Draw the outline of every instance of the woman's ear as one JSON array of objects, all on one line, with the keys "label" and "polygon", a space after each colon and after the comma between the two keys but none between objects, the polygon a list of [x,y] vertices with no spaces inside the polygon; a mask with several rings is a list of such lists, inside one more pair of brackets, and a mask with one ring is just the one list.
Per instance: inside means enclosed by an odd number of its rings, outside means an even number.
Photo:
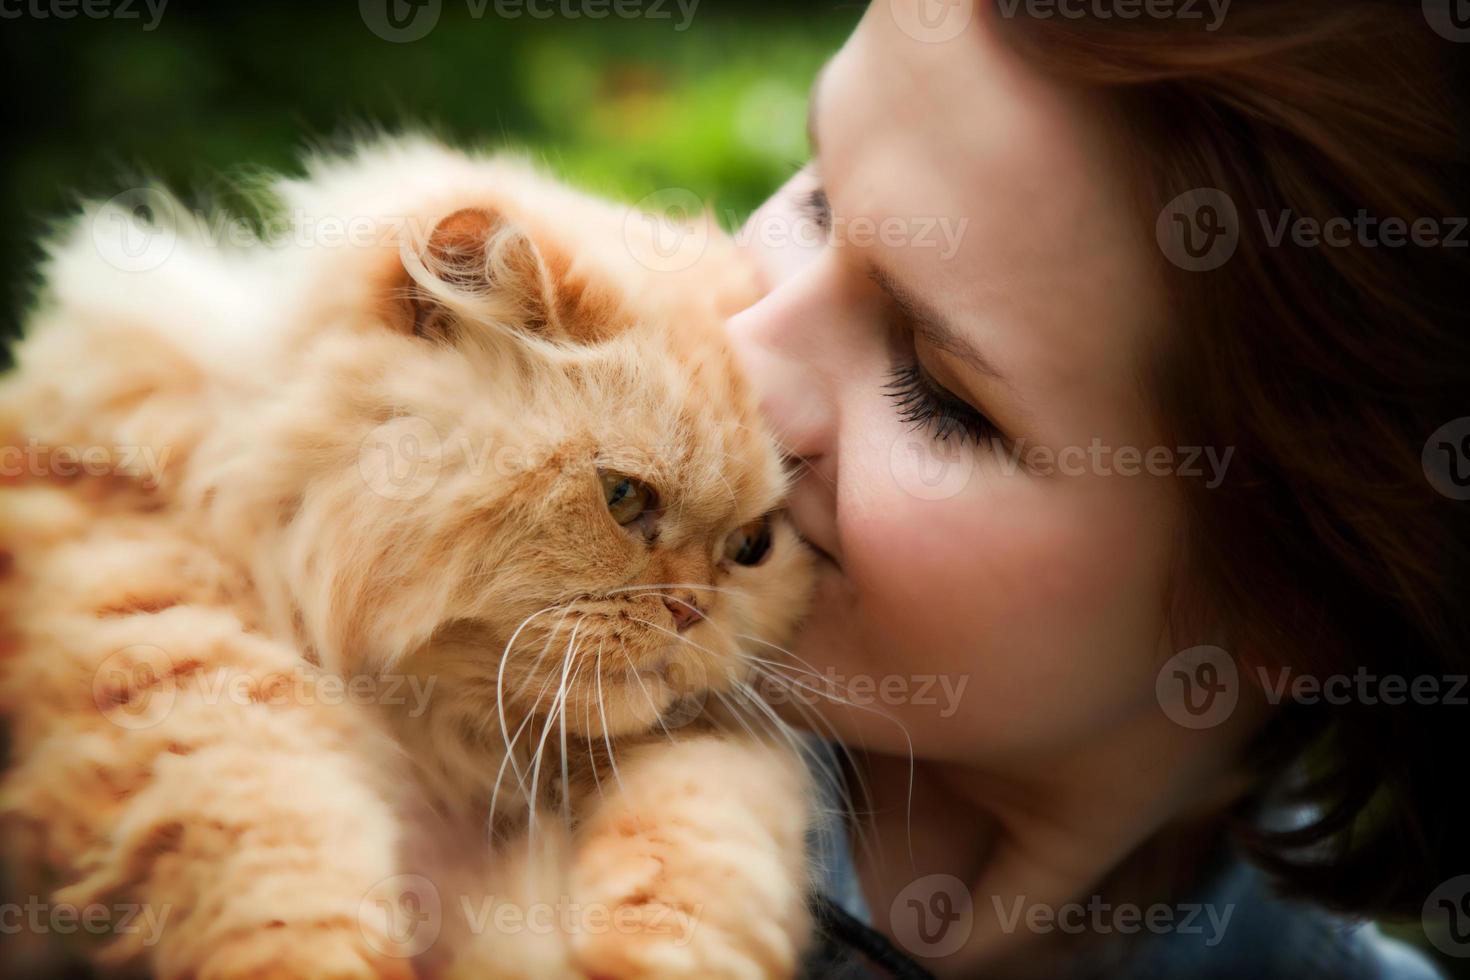
[{"label": "woman's ear", "polygon": [[556,277],[541,250],[517,224],[497,211],[481,207],[459,209],[434,223],[426,236],[410,236],[400,244],[400,265],[390,309],[395,325],[418,336],[440,340],[451,340],[457,331],[476,324],[495,329],[512,328],[546,339],[561,339]]}]

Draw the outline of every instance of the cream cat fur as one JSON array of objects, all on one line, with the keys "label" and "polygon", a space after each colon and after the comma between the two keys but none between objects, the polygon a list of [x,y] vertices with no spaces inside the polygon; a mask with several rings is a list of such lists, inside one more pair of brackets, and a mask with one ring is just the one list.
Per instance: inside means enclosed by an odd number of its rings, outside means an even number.
[{"label": "cream cat fur", "polygon": [[[167,202],[178,236],[151,240],[165,255],[141,269],[128,246],[157,229],[114,207],[93,209],[51,253],[43,296],[0,394],[0,444],[28,460],[1,485],[0,704],[11,725],[13,765],[0,790],[12,861],[51,902],[140,903],[169,913],[161,938],[109,934],[94,956],[163,977],[568,976],[764,977],[792,974],[805,933],[803,836],[811,807],[800,761],[776,739],[745,733],[746,682],[795,625],[809,588],[809,558],[775,510],[784,491],[780,458],[720,337],[721,319],[750,299],[750,275],[718,234],[690,225],[698,262],[659,273],[668,226],[564,188],[511,160],[468,156],[407,139],[312,162],[305,177],[274,187],[292,225],[283,240],[229,250]],[[430,943],[405,939],[403,882],[426,883],[441,904]],[[578,910],[548,933],[468,914],[559,902]],[[591,918],[617,913],[622,926],[592,929]],[[98,464],[75,476],[82,449]]]}]

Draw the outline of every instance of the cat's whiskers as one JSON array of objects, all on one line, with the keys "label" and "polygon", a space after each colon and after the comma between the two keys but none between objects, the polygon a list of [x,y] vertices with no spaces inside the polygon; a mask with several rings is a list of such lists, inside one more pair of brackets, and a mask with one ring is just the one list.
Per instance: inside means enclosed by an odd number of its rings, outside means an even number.
[{"label": "cat's whiskers", "polygon": [[[788,649],[759,637],[750,634],[736,633],[737,638],[755,643],[776,651],[797,662],[800,666],[783,664],[755,656],[744,650],[744,655],[754,664],[760,664],[787,670],[797,671],[845,689],[845,685],[819,673],[811,663]],[[836,731],[835,726],[813,707],[797,702],[793,702],[804,718],[820,722],[822,728],[830,737],[831,743],[839,748],[848,759],[859,782],[859,790],[865,798],[869,796],[868,787],[856,760]],[[914,761],[911,736],[901,722],[884,712],[874,712],[900,728],[909,746],[910,794],[914,777]],[[839,698],[827,692],[827,700],[849,707],[863,708],[848,700]],[[789,678],[771,677],[778,683],[790,683]],[[820,692],[803,685],[803,689]]]},{"label": "cat's whiskers", "polygon": [[[745,651],[742,655],[751,663],[764,665],[786,671],[791,671],[803,677],[810,677],[840,691],[846,688],[841,682],[806,668],[754,656]],[[828,690],[820,690],[814,687],[806,687],[803,680],[803,689],[822,696],[836,703],[851,707],[856,705],[849,700]]]},{"label": "cat's whiskers", "polygon": [[[806,764],[808,771],[814,778],[820,777],[827,790],[822,798],[836,801],[835,807],[820,801],[813,806],[814,812],[827,816],[840,817],[855,830],[861,846],[871,855],[871,843],[840,771],[833,765],[834,757],[831,743],[806,737],[779,717],[754,688],[743,682],[738,682],[734,694],[738,694],[744,702],[762,712],[785,738],[799,758],[814,760]],[[741,705],[737,703],[734,707],[738,710]]]},{"label": "cat's whiskers", "polygon": [[[802,684],[801,689],[822,695],[831,702],[877,715],[898,727],[906,742],[909,765],[908,798],[906,802],[906,825],[912,826],[911,812],[915,770],[912,737],[903,723],[888,713]],[[831,722],[815,709],[794,698],[790,701],[807,721],[812,730],[824,732],[823,739],[841,750],[853,764],[851,768],[858,780],[860,792],[864,798],[871,798],[868,786],[856,761]],[[754,671],[780,685],[793,686],[792,679],[776,673],[767,664],[795,670],[800,669],[752,656],[742,649],[741,655]],[[755,642],[776,650],[806,665],[806,673],[815,677],[822,677],[809,662],[780,646],[755,636],[727,631],[717,623],[710,621],[715,628],[736,638]],[[861,829],[851,797],[833,776],[833,783],[837,798],[843,801],[845,812],[854,817],[854,824]],[[689,639],[651,622],[634,620],[709,654],[713,652]],[[759,700],[759,706],[770,719],[782,725],[786,725],[753,689],[741,682],[737,682]],[[864,837],[861,842],[866,848],[870,842]]]},{"label": "cat's whiskers", "polygon": [[[530,684],[539,669],[549,654],[568,617],[578,610],[573,602],[564,602],[552,607],[561,609],[561,614],[556,623],[548,632],[542,648],[535,659],[526,668],[526,675],[520,686],[516,688],[515,693],[519,694]],[[576,623],[582,622],[580,614]]]},{"label": "cat's whiskers", "polygon": [[786,648],[760,637],[751,634],[735,633],[734,635],[737,639],[749,641],[780,653],[794,661],[808,672],[818,676],[822,676],[813,664]]},{"label": "cat's whiskers", "polygon": [[564,656],[564,662],[557,693],[550,707],[545,725],[533,756],[530,796],[532,803],[529,819],[528,835],[534,839],[536,828],[536,817],[538,801],[537,792],[542,761],[547,739],[558,712],[563,710],[568,691],[568,678],[577,653],[576,642],[577,632],[581,625],[580,621],[574,624]]},{"label": "cat's whiskers", "polygon": [[[556,608],[556,605],[549,605],[532,613],[523,620],[512,633],[505,646],[498,665],[496,677],[496,706],[500,730],[506,746],[506,759],[511,761],[516,773],[518,783],[524,794],[525,786],[524,775],[520,770],[519,764],[514,761],[514,749],[505,712],[504,691],[504,677],[508,659],[517,639],[530,623],[539,616]],[[494,790],[498,793],[499,779]],[[503,774],[504,764],[501,768]]]},{"label": "cat's whiskers", "polygon": [[[792,667],[754,656],[744,649],[740,649],[739,654],[742,660],[750,666],[752,670],[770,678],[780,684],[791,684],[790,680],[781,675],[776,674],[768,668],[761,665],[769,665],[779,667],[784,669],[801,670],[801,668]],[[729,636],[739,639],[747,639],[765,643],[755,637],[727,630],[717,623],[711,622],[713,627]],[[811,716],[821,723],[832,737],[833,741],[838,741],[834,727],[817,712],[810,712]],[[844,701],[834,695],[828,695],[833,700],[854,707],[862,707],[851,702]],[[800,671],[815,677],[822,678],[815,670],[805,670]],[[786,722],[772,713],[771,718],[784,726]],[[796,704],[798,710],[809,711],[808,706]],[[779,649],[784,649],[772,644],[766,644]],[[749,685],[737,682],[748,689]],[[768,707],[763,702],[763,707]]]},{"label": "cat's whiskers", "polygon": [[603,691],[603,642],[600,640],[596,663],[596,686],[598,709],[602,724],[604,742],[609,756],[609,764],[621,792],[623,786],[620,774],[616,764],[605,709]]},{"label": "cat's whiskers", "polygon": [[[650,707],[658,724],[671,744],[676,741],[664,723],[661,711],[649,692],[640,675],[640,671],[632,667],[631,657],[627,656],[630,666],[630,674],[638,685]],[[646,622],[641,620],[634,619],[635,622]]]},{"label": "cat's whiskers", "polygon": [[[751,739],[759,741],[760,737],[744,718],[748,711],[745,702],[762,708],[776,730],[799,759],[814,758],[816,763],[805,763],[808,771],[814,778],[820,777],[829,790],[824,796],[840,802],[836,808],[821,804],[813,806],[814,812],[827,815],[841,816],[857,827],[860,835],[864,833],[856,818],[856,811],[840,774],[829,765],[831,748],[827,743],[810,739],[790,726],[763,705],[757,693],[743,683],[728,696],[724,692],[712,691],[728,715],[736,721]],[[821,758],[818,753],[825,749],[828,753],[827,758]],[[721,731],[728,731],[728,726],[720,725]],[[867,840],[863,837],[862,841],[866,846]]]},{"label": "cat's whiskers", "polygon": [[[852,752],[838,737],[832,725],[811,707],[795,702],[795,707],[806,721],[808,731],[815,732],[824,728],[828,734],[814,739],[805,739],[800,743],[805,753],[817,761],[808,768],[820,778],[827,789],[825,796],[834,801],[834,805],[820,807],[821,812],[841,816],[856,838],[856,843],[871,860],[877,853],[864,813],[859,812],[857,800],[871,800],[872,796],[862,769]],[[742,694],[754,704],[758,704],[778,724],[785,724],[760,694],[747,684],[741,683]],[[858,784],[856,796],[849,789],[843,772],[836,764],[839,753],[848,760],[849,770]],[[780,677],[766,678],[780,684]]]},{"label": "cat's whiskers", "polygon": [[[803,684],[798,684],[791,678],[779,674],[761,662],[752,660],[751,668],[779,686],[796,687],[825,697],[830,701],[847,708],[855,708],[887,721],[897,727],[905,740],[908,765],[908,781],[906,801],[905,822],[910,836],[908,843],[912,862],[912,808],[916,769],[912,738],[906,726],[897,718],[885,711],[837,698]],[[800,703],[799,699],[788,699],[810,724],[814,719],[827,734],[827,743],[835,747],[846,757],[857,780],[860,795],[865,799],[872,799],[870,788],[854,754],[829,720],[813,706]],[[856,819],[856,811],[849,802],[849,812]],[[870,844],[865,835],[860,842],[866,847]]]},{"label": "cat's whiskers", "polygon": [[[586,743],[589,762],[599,798],[603,796],[598,763],[595,754],[595,747],[593,739],[591,713],[593,705],[593,700],[587,697],[584,702],[583,730]],[[594,671],[600,670],[600,653],[603,641],[599,638],[599,658],[593,666]]]},{"label": "cat's whiskers", "polygon": [[676,582],[672,583],[642,583],[606,590],[602,595],[609,596],[623,594],[641,589],[653,591],[662,596],[664,593],[658,590],[671,589],[683,589],[698,590],[731,595],[743,598],[748,598],[749,594],[746,590],[732,587],[723,587],[699,583]]},{"label": "cat's whiskers", "polygon": [[[571,826],[570,800],[571,796],[569,770],[569,755],[566,724],[567,718],[566,704],[564,702],[561,714],[561,770],[563,786],[562,801],[563,825]],[[569,689],[576,687],[583,671],[588,665],[588,658],[580,658],[569,684]],[[589,760],[595,773],[596,763],[589,750]]]},{"label": "cat's whiskers", "polygon": [[[500,787],[507,764],[516,765],[519,773],[518,764],[513,761],[515,757],[515,744],[519,742],[522,733],[526,731],[535,717],[534,713],[528,712],[522,720],[510,740],[511,744],[502,760],[492,792],[490,811],[492,818],[495,812]],[[552,678],[547,677],[536,697],[538,704],[551,686]],[[529,799],[527,787],[523,779],[519,779],[518,784],[524,798]]]}]

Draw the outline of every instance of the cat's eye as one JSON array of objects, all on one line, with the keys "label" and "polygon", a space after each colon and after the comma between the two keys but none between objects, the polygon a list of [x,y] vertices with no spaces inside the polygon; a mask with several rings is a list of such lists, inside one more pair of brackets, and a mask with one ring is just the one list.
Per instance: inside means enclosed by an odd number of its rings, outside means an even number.
[{"label": "cat's eye", "polygon": [[610,471],[600,471],[599,475],[608,512],[620,526],[628,526],[657,507],[657,498],[655,491],[643,482],[624,474]]},{"label": "cat's eye", "polygon": [[754,566],[759,564],[770,554],[772,539],[770,518],[767,514],[738,528],[727,537],[724,546],[724,558],[744,566]]}]

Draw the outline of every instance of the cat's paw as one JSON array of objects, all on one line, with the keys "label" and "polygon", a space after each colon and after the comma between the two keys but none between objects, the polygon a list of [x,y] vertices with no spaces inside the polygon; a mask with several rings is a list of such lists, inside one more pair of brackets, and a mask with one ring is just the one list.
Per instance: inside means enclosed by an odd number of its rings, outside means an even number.
[{"label": "cat's paw", "polygon": [[[795,976],[799,952],[793,921],[770,907],[747,901],[751,897],[737,873],[723,875],[711,868],[681,869],[658,853],[656,840],[641,848],[635,838],[621,837],[601,849],[595,841],[582,856],[573,879],[579,923],[568,938],[573,960],[582,975],[592,980],[680,980],[702,978],[717,980],[768,980]],[[726,887],[710,888],[712,870]]]},{"label": "cat's paw", "polygon": [[601,933],[585,933],[572,936],[573,959],[582,975],[590,980],[686,980],[709,977],[727,980],[756,980],[790,976],[793,971],[773,969],[766,959],[741,948],[741,937],[708,923],[701,926],[689,910],[655,901],[618,906],[610,910],[620,926]]},{"label": "cat's paw", "polygon": [[199,980],[414,980],[415,975],[410,959],[382,954],[366,938],[356,923],[350,924],[267,928],[233,938],[218,945],[191,975]]}]

